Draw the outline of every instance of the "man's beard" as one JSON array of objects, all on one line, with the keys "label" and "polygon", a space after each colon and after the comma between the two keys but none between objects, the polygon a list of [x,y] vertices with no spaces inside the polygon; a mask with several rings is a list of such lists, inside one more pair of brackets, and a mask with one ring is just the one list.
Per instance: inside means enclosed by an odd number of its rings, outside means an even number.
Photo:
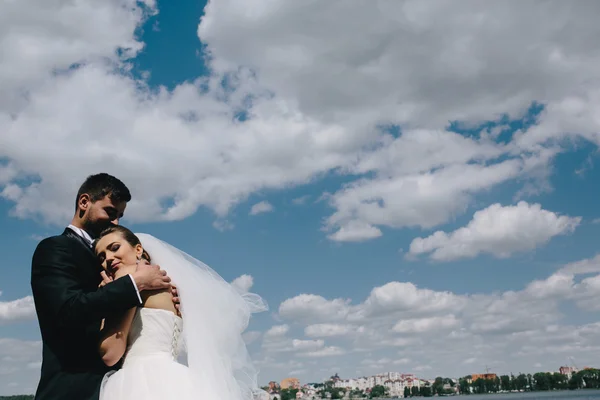
[{"label": "man's beard", "polygon": [[112,225],[110,221],[105,222],[95,221],[89,221],[84,225],[84,230],[94,239],[98,238],[103,230],[104,230]]}]

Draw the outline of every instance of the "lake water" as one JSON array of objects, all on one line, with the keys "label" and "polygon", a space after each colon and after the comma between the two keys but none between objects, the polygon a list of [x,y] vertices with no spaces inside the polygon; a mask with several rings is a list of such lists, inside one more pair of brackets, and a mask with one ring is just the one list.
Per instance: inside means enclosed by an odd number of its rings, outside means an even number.
[{"label": "lake water", "polygon": [[466,400],[480,400],[482,399],[489,400],[556,400],[566,399],[567,400],[600,400],[600,390],[591,390],[562,391],[548,392],[534,392],[520,393],[498,394],[477,395],[461,396],[458,398]]}]

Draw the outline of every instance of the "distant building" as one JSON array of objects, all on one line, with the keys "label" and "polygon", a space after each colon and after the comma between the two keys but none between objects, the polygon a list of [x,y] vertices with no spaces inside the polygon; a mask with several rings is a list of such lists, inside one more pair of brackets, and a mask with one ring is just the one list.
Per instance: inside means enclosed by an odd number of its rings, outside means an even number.
[{"label": "distant building", "polygon": [[566,376],[569,380],[576,371],[577,373],[577,370],[573,367],[565,366],[561,366],[559,369],[559,373]]},{"label": "distant building", "polygon": [[279,389],[279,385],[278,383],[274,381],[270,381],[269,384],[269,393],[274,393],[278,391]]},{"label": "distant building", "polygon": [[495,380],[497,377],[498,376],[494,373],[487,373],[483,374],[472,374],[471,377],[473,383],[479,379],[488,380]]},{"label": "distant building", "polygon": [[286,378],[281,381],[280,385],[281,389],[300,389],[300,382],[298,378],[289,377],[291,378]]}]

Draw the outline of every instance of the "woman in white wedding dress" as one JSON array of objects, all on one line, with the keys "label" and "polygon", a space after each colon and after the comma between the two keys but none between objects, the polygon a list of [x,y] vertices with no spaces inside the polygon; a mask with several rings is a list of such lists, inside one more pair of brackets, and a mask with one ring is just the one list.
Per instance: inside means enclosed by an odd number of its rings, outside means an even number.
[{"label": "woman in white wedding dress", "polygon": [[[146,234],[134,234],[123,226],[114,226],[104,231],[96,241],[95,251],[109,278],[105,277],[105,281],[121,278],[134,271],[137,263],[142,261],[162,265],[176,285],[181,303],[181,317],[174,307],[170,291],[142,292],[143,305],[104,321],[99,348],[103,361],[109,366],[113,366],[125,356],[121,369],[108,373],[102,383],[99,400],[163,400],[167,399],[182,400],[200,399],[211,400],[252,400],[258,392],[257,373],[248,354],[242,335],[247,326],[251,313],[267,310],[266,304],[257,295],[240,292],[206,265],[168,244]],[[187,355],[187,365],[178,362],[178,354],[183,349]]]}]

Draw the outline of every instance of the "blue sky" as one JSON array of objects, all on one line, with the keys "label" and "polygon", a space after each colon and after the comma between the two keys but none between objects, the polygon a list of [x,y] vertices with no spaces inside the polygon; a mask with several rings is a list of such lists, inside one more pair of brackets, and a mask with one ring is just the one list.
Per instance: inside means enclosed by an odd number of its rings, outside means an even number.
[{"label": "blue sky", "polygon": [[[206,262],[230,282],[242,275],[252,276],[252,290],[270,304],[270,312],[254,316],[247,333],[248,348],[261,369],[260,384],[296,375],[304,382],[321,380],[336,372],[347,378],[389,371],[412,372],[426,378],[482,372],[486,364],[498,373],[552,371],[572,358],[580,365],[590,365],[600,356],[598,309],[600,261],[597,245],[600,231],[597,108],[600,54],[593,43],[568,41],[568,37],[596,37],[598,29],[588,5],[552,3],[541,11],[538,2],[448,8],[413,2],[335,5],[225,0],[171,3],[116,0],[98,7],[85,0],[74,10],[65,5],[50,6],[43,27],[35,31],[34,5],[1,5],[0,15],[20,15],[6,21],[24,36],[9,36],[12,52],[0,65],[0,82],[6,89],[0,100],[0,249],[3,255],[0,306],[0,394],[31,393],[36,386],[40,360],[38,327],[30,300],[29,273],[31,255],[40,238],[61,232],[70,219],[75,191],[87,174],[106,170],[122,178],[135,196],[122,223],[136,231],[154,234]],[[540,26],[530,27],[528,17],[548,12]],[[479,24],[499,14],[503,24]],[[264,213],[251,211],[260,202],[268,203]],[[569,35],[556,36],[565,24]],[[16,44],[27,36],[30,47]]]}]

